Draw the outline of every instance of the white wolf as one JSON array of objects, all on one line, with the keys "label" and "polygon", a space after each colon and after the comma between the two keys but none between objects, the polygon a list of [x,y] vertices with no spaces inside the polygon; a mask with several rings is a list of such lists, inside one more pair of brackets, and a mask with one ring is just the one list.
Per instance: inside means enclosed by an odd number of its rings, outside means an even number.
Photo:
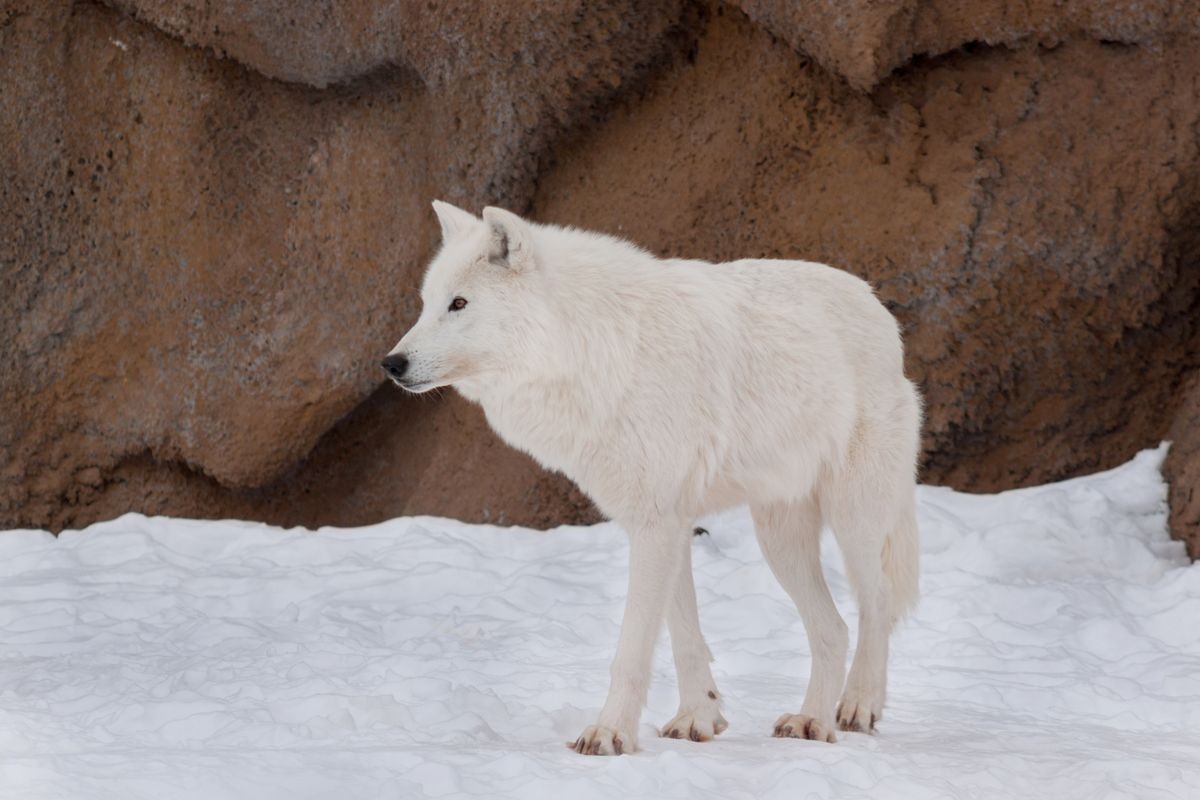
[{"label": "white wolf", "polygon": [[[812,673],[801,710],[779,718],[774,735],[834,742],[834,721],[846,730],[871,731],[884,705],[888,642],[893,624],[917,601],[918,537],[913,503],[921,411],[918,391],[904,376],[899,326],[865,282],[836,268],[801,261],[747,260],[724,264],[656,258],[632,244],[609,236],[529,222],[500,208],[484,208],[482,219],[446,203],[434,202],[444,240],[423,281],[421,316],[383,362],[392,380],[413,393],[448,385],[482,406],[492,427],[509,443],[574,480],[630,537],[629,591],[606,701],[597,721],[568,746],[584,754],[618,754],[636,749],[636,730],[647,693],[653,649],[665,615],[679,680],[680,708],[661,735],[705,741],[726,728],[699,623],[690,559],[691,528],[698,515],[748,502],[762,550],[774,574],[796,605],[812,645]],[[822,524],[832,528],[860,607],[860,624],[854,661],[846,680],[847,628],[833,602],[818,561]]]}]

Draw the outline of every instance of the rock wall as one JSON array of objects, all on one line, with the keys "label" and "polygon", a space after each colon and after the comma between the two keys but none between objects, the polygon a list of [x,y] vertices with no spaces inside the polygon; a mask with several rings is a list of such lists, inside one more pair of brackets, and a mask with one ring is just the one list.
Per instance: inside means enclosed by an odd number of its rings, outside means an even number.
[{"label": "rock wall", "polygon": [[1200,19],[1184,2],[1023,3],[1019,12],[997,4],[907,0],[834,2],[509,2],[285,2],[0,0],[0,167],[8,178],[0,192],[0,330],[0,525],[75,526],[133,509],[154,513],[258,518],[286,524],[359,524],[406,512],[538,525],[593,518],[585,498],[493,438],[477,410],[453,396],[410,398],[380,384],[377,362],[417,315],[416,281],[437,237],[428,201],[439,196],[473,208],[496,203],[545,219],[626,234],[660,253],[715,259],[776,255],[826,261],[869,278],[906,327],[908,368],[928,399],[924,479],[985,491],[1106,468],[1172,434],[1173,523],[1182,537],[1200,525],[1186,498],[1200,496],[1194,396],[1182,388],[1200,366]]},{"label": "rock wall", "polygon": [[1194,374],[1188,386],[1181,392],[1182,400],[1168,435],[1172,443],[1164,467],[1164,473],[1169,483],[1170,522],[1172,533],[1183,540],[1191,557],[1200,561],[1200,374]]}]

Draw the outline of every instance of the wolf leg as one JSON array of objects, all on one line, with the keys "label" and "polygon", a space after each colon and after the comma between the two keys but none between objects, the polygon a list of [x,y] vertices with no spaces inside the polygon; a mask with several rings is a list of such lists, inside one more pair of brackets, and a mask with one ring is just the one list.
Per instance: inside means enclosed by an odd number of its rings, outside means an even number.
[{"label": "wolf leg", "polygon": [[590,726],[569,746],[581,754],[610,755],[636,750],[637,727],[647,694],[654,647],[661,628],[666,608],[673,595],[687,548],[691,545],[688,525],[658,522],[650,525],[630,526],[630,563],[629,588],[616,656],[612,664],[609,694],[596,725]]}]

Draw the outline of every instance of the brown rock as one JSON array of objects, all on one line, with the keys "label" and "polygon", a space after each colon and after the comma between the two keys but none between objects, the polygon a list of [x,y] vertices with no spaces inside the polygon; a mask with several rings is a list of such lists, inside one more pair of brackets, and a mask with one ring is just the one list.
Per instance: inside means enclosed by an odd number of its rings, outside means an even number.
[{"label": "brown rock", "polygon": [[143,455],[122,461],[110,472],[104,493],[82,507],[66,506],[51,522],[57,527],[79,526],[87,520],[114,517],[134,506],[143,511],[191,517],[229,517],[262,520],[285,526],[366,525],[403,513],[455,516],[498,525],[516,524],[544,528],[570,521],[588,522],[599,518],[588,500],[565,479],[540,471],[530,459],[491,436],[478,408],[455,398],[410,397],[394,387],[384,387],[367,399],[320,441],[307,460],[271,483],[255,488],[227,488],[178,464],[159,463]]},{"label": "brown rock", "polygon": [[1033,47],[960,53],[898,73],[871,95],[858,94],[736,14],[716,15],[688,60],[557,155],[557,166],[541,179],[535,206],[538,217],[624,234],[664,254],[725,259],[756,256],[802,258],[830,263],[869,278],[905,326],[909,373],[921,383],[927,402],[925,479],[988,492],[1113,466],[1164,436],[1178,376],[1196,365],[1200,197],[1178,165],[1197,163],[1197,136],[1189,135],[1200,117],[1196,91],[1200,52],[1191,41],[1154,51],[1079,40],[1050,50]]},{"label": "brown rock", "polygon": [[1173,536],[1183,541],[1192,559],[1200,559],[1200,375],[1195,375],[1180,394],[1182,399],[1167,438],[1172,442],[1163,470],[1169,484],[1170,529]]},{"label": "brown rock", "polygon": [[736,4],[751,18],[857,88],[867,89],[915,56],[940,56],[972,43],[1015,47],[1034,43],[1048,48],[1073,38],[1157,47],[1176,34],[1194,35],[1200,32],[1200,16],[1189,0],[1155,0],[1146,3],[1123,0],[1032,0],[1023,3],[967,2],[960,0],[827,0],[823,2],[797,3],[790,0],[736,0]]},{"label": "brown rock", "polygon": [[383,128],[416,140],[426,123],[405,113],[424,102],[413,84],[400,76],[385,85],[361,85],[334,95],[266,80],[231,62],[215,60],[113,12],[85,3],[35,22],[15,21],[0,52],[19,60],[32,37],[58,25],[53,54],[29,62],[58,76],[45,87],[14,81],[15,91],[38,90],[55,117],[3,114],[37,127],[17,132],[17,141],[46,152],[16,154],[15,173],[37,178],[37,185],[6,193],[5,212],[31,212],[24,222],[60,240],[58,248],[18,247],[12,258],[18,272],[11,295],[20,311],[8,341],[15,365],[4,388],[11,414],[2,443],[39,485],[39,499],[53,509],[55,477],[79,462],[107,467],[135,452],[189,464],[229,486],[262,483],[301,459],[330,425],[354,407],[378,382],[370,354],[397,318],[411,312],[404,299],[417,271],[411,255],[427,253],[433,232],[418,196],[427,190],[401,149],[376,148]]},{"label": "brown rock", "polygon": [[[0,228],[20,232],[0,253],[7,311],[0,320],[5,369],[0,398],[8,412],[0,422],[0,516],[7,525],[75,523],[71,476],[81,463],[109,471],[126,459],[183,465],[228,487],[256,487],[276,481],[310,452],[319,438],[378,387],[378,360],[417,315],[417,277],[436,240],[428,199],[439,196],[475,205],[526,197],[550,136],[591,116],[603,99],[657,58],[683,22],[681,3],[668,2],[632,20],[629,6],[547,5],[538,16],[539,36],[526,36],[530,8],[506,3],[481,16],[462,4],[450,14],[460,30],[422,22],[429,36],[450,36],[446,43],[405,38],[423,56],[421,75],[388,49],[387,35],[351,59],[347,25],[360,29],[379,14],[398,14],[385,29],[399,31],[411,15],[426,16],[424,3],[340,4],[330,35],[295,32],[295,13],[265,14],[262,7],[203,4],[141,4],[135,10],[169,28],[193,20],[198,44],[224,48],[218,36],[262,72],[319,84],[354,78],[324,90],[277,80],[185,44],[119,12],[88,3],[6,2],[0,21],[2,167],[16,179],[0,188]],[[173,510],[125,493],[115,506]],[[310,32],[321,27],[319,16],[298,18]],[[258,36],[272,47],[249,48]]]},{"label": "brown rock", "polygon": [[742,0],[742,8],[680,0],[489,4],[384,0],[320,3],[112,0],[111,7],[60,0],[0,0],[0,231],[0,379],[0,525],[77,526],[126,511],[257,518],[285,524],[363,524],[401,513],[442,513],[469,520],[542,525],[594,518],[586,499],[492,437],[478,411],[453,395],[413,399],[380,385],[377,362],[417,314],[416,280],[436,241],[428,200],[440,196],[473,208],[496,202],[547,220],[612,230],[667,254],[718,259],[767,255],[827,261],[870,278],[906,327],[910,371],[927,393],[926,479],[987,491],[1113,466],[1174,429],[1173,499],[1197,485],[1176,387],[1199,366],[1200,242],[1200,31],[1183,2],[1031,3],[1021,7],[940,0],[797,4]]}]

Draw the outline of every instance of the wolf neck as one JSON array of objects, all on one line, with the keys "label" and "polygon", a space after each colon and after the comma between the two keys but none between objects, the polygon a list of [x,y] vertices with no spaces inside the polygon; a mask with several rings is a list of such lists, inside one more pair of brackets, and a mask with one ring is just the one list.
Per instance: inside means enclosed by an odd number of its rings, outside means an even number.
[{"label": "wolf neck", "polygon": [[656,293],[650,287],[659,275],[653,257],[632,245],[609,237],[555,228],[537,228],[538,269],[542,270],[549,331],[544,330],[538,368],[479,389],[477,398],[490,417],[519,413],[518,409],[536,409],[538,414],[597,420],[615,414],[636,367],[642,332],[639,322]]}]

